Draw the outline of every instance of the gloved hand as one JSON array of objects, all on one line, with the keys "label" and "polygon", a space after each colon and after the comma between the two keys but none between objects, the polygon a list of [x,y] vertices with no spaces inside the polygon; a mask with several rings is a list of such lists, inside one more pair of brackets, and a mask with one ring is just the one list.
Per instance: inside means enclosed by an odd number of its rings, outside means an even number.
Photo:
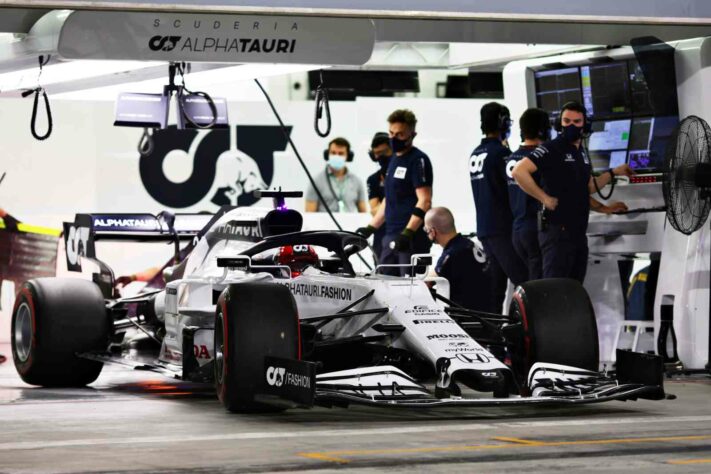
[{"label": "gloved hand", "polygon": [[365,238],[367,238],[374,234],[377,229],[371,225],[367,225],[366,227],[362,227],[358,228],[355,232],[359,234]]},{"label": "gloved hand", "polygon": [[394,242],[394,250],[402,252],[407,252],[411,251],[413,241],[414,231],[406,228],[402,232],[397,238]]}]

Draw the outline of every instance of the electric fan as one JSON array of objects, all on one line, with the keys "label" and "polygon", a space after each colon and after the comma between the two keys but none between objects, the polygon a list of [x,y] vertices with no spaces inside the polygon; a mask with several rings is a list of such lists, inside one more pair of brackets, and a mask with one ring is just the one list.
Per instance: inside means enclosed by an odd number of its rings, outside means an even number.
[{"label": "electric fan", "polygon": [[[694,115],[685,118],[676,128],[666,149],[663,173],[663,192],[667,218],[674,229],[688,236],[701,228],[707,220],[711,206],[711,129],[706,121]],[[674,340],[674,357],[678,360],[676,352],[676,343],[672,325],[672,309],[662,306],[662,323],[658,343],[659,352],[667,359],[666,348],[662,349],[665,344],[667,333],[671,327],[672,336]],[[709,326],[709,357],[706,368],[711,370],[711,320]]]}]

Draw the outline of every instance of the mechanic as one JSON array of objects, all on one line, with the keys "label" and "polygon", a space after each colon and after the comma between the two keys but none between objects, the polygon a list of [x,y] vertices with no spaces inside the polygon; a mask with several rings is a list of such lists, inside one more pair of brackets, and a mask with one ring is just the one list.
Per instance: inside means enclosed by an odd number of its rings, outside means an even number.
[{"label": "mechanic", "polygon": [[494,291],[496,300],[503,305],[506,289],[505,275],[516,286],[528,280],[528,270],[512,245],[512,225],[513,219],[510,207],[506,178],[506,160],[511,152],[504,144],[510,134],[511,121],[508,108],[496,102],[489,102],[480,109],[481,129],[485,136],[481,143],[470,155],[470,179],[476,210],[477,234],[491,263],[492,278],[495,283]]},{"label": "mechanic", "polygon": [[[385,177],[390,159],[393,153],[390,144],[389,134],[385,132],[377,132],[373,137],[369,154],[370,158],[379,165],[379,170],[368,177],[366,181],[367,193],[371,215],[375,216],[376,213],[385,196]],[[385,235],[385,226],[381,226],[373,235],[373,250],[378,260],[382,252],[382,240]]]},{"label": "mechanic", "polygon": [[[390,145],[395,154],[388,164],[385,181],[385,197],[368,226],[360,228],[356,231],[367,238],[384,225],[386,234],[382,241],[382,253],[380,257],[380,264],[393,264],[408,265],[412,255],[418,253],[428,253],[431,243],[422,229],[425,213],[431,208],[433,176],[431,163],[427,155],[412,144],[416,134],[417,119],[412,111],[400,108],[388,116]],[[385,268],[384,273],[394,275],[406,275],[411,272],[407,266],[399,269]]]},{"label": "mechanic", "polygon": [[[582,145],[582,139],[590,133],[591,124],[583,105],[577,102],[569,102],[562,107],[559,121],[555,124],[560,136],[543,144],[517,163],[512,172],[514,179],[525,192],[539,201],[542,205],[538,237],[542,254],[543,278],[573,278],[583,283],[587,267],[588,247],[586,233],[590,209],[590,194],[604,187],[616,176],[635,174],[627,163],[611,169],[596,177],[592,176],[590,160]],[[539,171],[540,185],[535,181],[534,174]]]},{"label": "mechanic", "polygon": [[485,253],[470,240],[457,232],[453,215],[450,210],[444,207],[435,207],[426,212],[424,230],[429,239],[444,248],[435,266],[435,273],[439,276],[446,278],[450,284],[450,300],[463,307],[474,310],[489,312],[493,312],[498,309],[492,295],[492,281]]},{"label": "mechanic", "polygon": [[[327,148],[323,153],[323,157],[327,164],[323,172],[315,176],[314,180],[329,209],[333,212],[366,212],[365,191],[361,180],[354,174],[348,170],[346,163],[353,160],[354,155],[349,142],[345,138],[338,137],[330,141]],[[305,212],[327,212],[321,203],[314,187],[309,185],[305,198]]]},{"label": "mechanic", "polygon": [[[542,143],[550,139],[550,121],[548,113],[541,109],[535,108],[529,108],[521,116],[519,121],[522,143],[520,147],[508,157],[506,167],[509,201],[510,206],[513,217],[512,236],[513,247],[528,269],[528,280],[534,280],[542,278],[542,261],[540,249],[538,242],[537,219],[537,213],[540,208],[540,203],[522,190],[513,178],[512,171],[517,162],[529,155]],[[538,171],[533,175],[534,181],[539,182]]]},{"label": "mechanic", "polygon": [[[535,108],[530,108],[523,113],[519,121],[522,143],[519,149],[509,156],[506,167],[509,198],[513,219],[512,241],[514,248],[528,268],[528,280],[542,279],[542,260],[540,246],[538,242],[537,215],[541,205],[537,200],[527,194],[521,189],[513,178],[512,171],[517,162],[528,156],[540,145],[545,141],[550,140],[550,119],[548,113],[541,109]],[[612,202],[606,205],[590,197],[590,205],[592,211],[608,214],[627,210],[627,206],[620,202]],[[540,183],[539,172],[534,172],[533,177],[536,183]]]}]

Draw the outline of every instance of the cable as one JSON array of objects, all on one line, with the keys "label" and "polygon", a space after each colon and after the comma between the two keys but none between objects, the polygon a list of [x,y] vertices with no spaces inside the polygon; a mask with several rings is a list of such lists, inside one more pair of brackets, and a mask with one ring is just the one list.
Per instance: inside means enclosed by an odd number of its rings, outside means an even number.
[{"label": "cable", "polygon": [[[330,134],[332,121],[331,119],[328,94],[328,90],[324,87],[323,80],[323,70],[319,71],[320,78],[320,82],[315,92],[315,109],[314,128],[316,132],[320,137],[325,138]],[[326,117],[326,128],[325,132],[321,132],[319,125],[319,120],[322,119],[324,106],[325,107]]]},{"label": "cable", "polygon": [[[608,194],[605,197],[600,190],[594,175],[592,180],[597,194],[602,200],[606,200],[610,199],[614,191],[615,185],[615,178],[613,173],[612,178],[610,184],[611,188]],[[581,145],[585,154],[589,157],[589,152],[583,141]]]},{"label": "cable", "polygon": [[[39,61],[39,71],[37,80],[38,86],[34,89],[26,90],[21,94],[24,99],[34,93],[33,107],[30,126],[31,132],[34,138],[40,141],[46,140],[51,134],[53,130],[53,121],[48,97],[44,88],[39,85],[43,66],[47,64],[50,61],[51,55],[47,55],[47,57],[40,55],[38,59]],[[40,94],[43,96],[47,118],[48,127],[44,135],[38,135],[36,127],[37,112]]]},{"label": "cable", "polygon": [[149,133],[150,128],[144,128],[144,131],[139,141],[138,146],[138,151],[141,156],[147,156],[153,153],[155,146],[154,138],[152,133]]},{"label": "cable", "polygon": [[[344,230],[333,214],[316,184],[313,178],[296,147],[283,121],[266,90],[264,89],[259,80],[255,78],[255,82],[262,92],[279,123],[283,133],[293,150],[311,185],[315,191],[321,203],[324,207],[329,216],[340,231]],[[357,254],[360,259],[369,270],[372,270],[372,268],[363,257],[362,255]]]},{"label": "cable", "polygon": [[[180,75],[182,84],[180,88],[179,88],[177,100],[179,109],[181,114],[193,127],[200,129],[210,129],[216,124],[218,117],[217,107],[209,94],[201,91],[190,91],[185,84],[184,73],[184,63],[177,64],[177,70]],[[182,99],[185,91],[190,95],[202,97],[205,99],[212,113],[212,120],[206,125],[201,125],[193,121],[189,115],[185,113]]]}]

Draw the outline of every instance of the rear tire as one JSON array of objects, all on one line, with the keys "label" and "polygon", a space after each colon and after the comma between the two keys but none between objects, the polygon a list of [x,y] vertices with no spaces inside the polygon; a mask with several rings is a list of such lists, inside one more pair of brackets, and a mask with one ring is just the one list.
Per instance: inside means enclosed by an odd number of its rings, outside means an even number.
[{"label": "rear tire", "polygon": [[510,305],[509,315],[523,324],[523,339],[518,349],[514,351],[514,367],[520,381],[524,381],[531,366],[537,362],[546,362],[570,366],[595,371],[599,369],[599,350],[596,320],[593,308],[587,293],[580,283],[571,279],[544,279],[524,283],[516,289]]},{"label": "rear tire", "polygon": [[78,358],[77,353],[107,350],[111,327],[103,296],[97,285],[89,281],[69,278],[38,278],[24,283],[17,296],[13,311],[11,335],[13,361],[20,376],[27,384],[51,387],[80,387],[95,381],[102,369],[104,363]]},{"label": "rear tire", "polygon": [[265,371],[265,355],[291,359],[300,359],[300,343],[298,314],[294,299],[288,288],[280,284],[266,283],[243,283],[229,286],[221,295],[217,303],[215,329],[215,383],[218,397],[228,411],[235,412],[257,412],[280,411],[284,409],[257,401],[266,384]]}]

